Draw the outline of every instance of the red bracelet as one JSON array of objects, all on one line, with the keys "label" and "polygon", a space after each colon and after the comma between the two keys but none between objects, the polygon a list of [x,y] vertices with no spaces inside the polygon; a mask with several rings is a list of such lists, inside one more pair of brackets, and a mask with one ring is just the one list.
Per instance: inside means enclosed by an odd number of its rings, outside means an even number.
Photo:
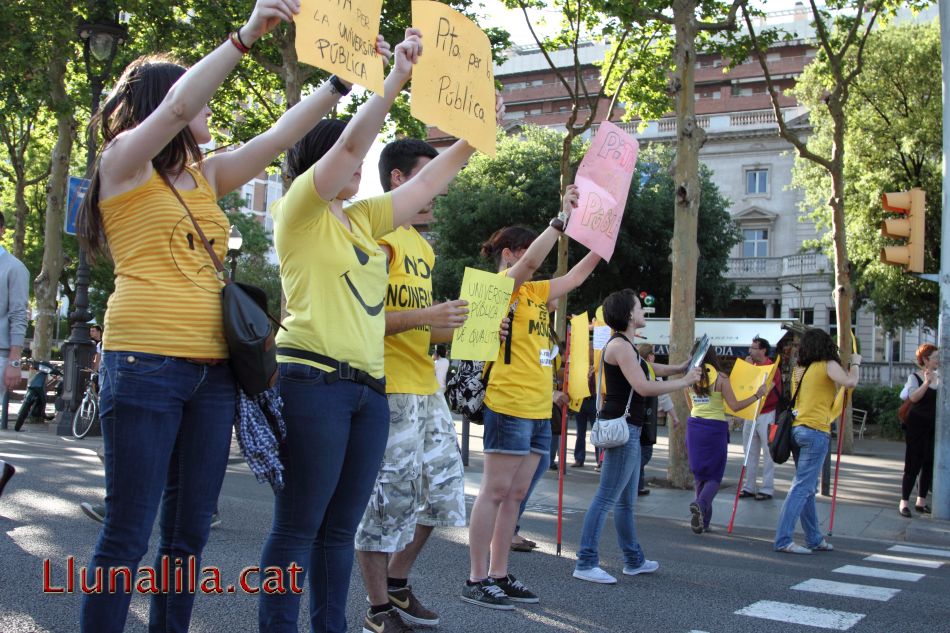
[{"label": "red bracelet", "polygon": [[229,39],[232,45],[240,51],[242,55],[247,54],[250,50],[250,48],[241,43],[240,39],[236,31],[229,34]]}]

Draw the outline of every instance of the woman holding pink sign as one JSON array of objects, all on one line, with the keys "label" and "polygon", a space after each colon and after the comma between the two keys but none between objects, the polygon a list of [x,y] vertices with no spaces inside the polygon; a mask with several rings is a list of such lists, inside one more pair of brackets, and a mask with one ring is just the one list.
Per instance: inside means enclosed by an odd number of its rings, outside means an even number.
[{"label": "woman holding pink sign", "polygon": [[577,186],[571,185],[566,189],[560,214],[540,236],[525,227],[512,226],[497,230],[482,247],[482,256],[494,258],[499,274],[515,279],[511,303],[515,308],[509,335],[510,345],[502,346],[492,368],[486,391],[484,444],[485,462],[481,488],[470,516],[470,575],[460,596],[463,601],[492,609],[511,610],[516,603],[538,603],[540,598],[508,572],[508,557],[520,507],[542,456],[549,455],[551,436],[550,422],[553,392],[552,375],[553,357],[548,333],[551,326],[547,304],[581,285],[591,273],[601,258],[592,251],[563,276],[545,281],[532,281],[533,276],[559,238],[578,199]]}]

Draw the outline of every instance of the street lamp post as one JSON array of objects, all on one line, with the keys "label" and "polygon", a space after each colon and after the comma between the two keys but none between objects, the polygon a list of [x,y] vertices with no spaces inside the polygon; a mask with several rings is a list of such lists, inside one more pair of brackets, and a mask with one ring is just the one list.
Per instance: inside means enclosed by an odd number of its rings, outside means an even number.
[{"label": "street lamp post", "polygon": [[[64,375],[62,400],[63,406],[59,414],[56,432],[60,435],[71,435],[73,415],[82,398],[84,385],[82,369],[91,367],[96,347],[90,337],[88,321],[92,318],[88,304],[88,291],[90,280],[90,269],[84,249],[79,246],[75,297],[69,318],[71,326],[70,335],[63,345]],[[91,117],[98,113],[104,83],[109,76],[119,45],[126,41],[127,29],[118,22],[118,14],[111,8],[109,0],[99,0],[91,7],[93,14],[77,26],[77,35],[83,44],[83,58],[91,92]],[[86,177],[90,178],[97,153],[96,133],[90,129],[87,139]]]},{"label": "street lamp post", "polygon": [[228,256],[230,263],[230,280],[236,281],[236,268],[237,258],[240,254],[243,243],[243,237],[240,231],[234,224],[230,226],[228,241]]}]

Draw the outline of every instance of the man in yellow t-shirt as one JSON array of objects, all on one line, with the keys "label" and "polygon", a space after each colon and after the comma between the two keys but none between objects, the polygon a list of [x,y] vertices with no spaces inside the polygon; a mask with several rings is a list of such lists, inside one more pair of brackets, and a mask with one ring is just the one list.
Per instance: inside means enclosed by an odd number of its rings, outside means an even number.
[{"label": "man in yellow t-shirt", "polygon": [[[464,474],[452,417],[439,386],[429,352],[430,343],[450,342],[453,330],[465,322],[467,302],[459,300],[436,304],[432,300],[432,273],[435,257],[431,246],[410,223],[382,237],[379,242],[389,259],[389,278],[385,301],[386,329],[384,364],[390,415],[388,443],[375,488],[356,535],[357,556],[372,607],[394,606],[403,618],[413,624],[438,625],[440,616],[422,605],[408,586],[408,573],[435,526],[465,526]],[[408,181],[439,153],[428,144],[417,139],[400,139],[385,146],[378,165],[384,191],[389,191]]]}]

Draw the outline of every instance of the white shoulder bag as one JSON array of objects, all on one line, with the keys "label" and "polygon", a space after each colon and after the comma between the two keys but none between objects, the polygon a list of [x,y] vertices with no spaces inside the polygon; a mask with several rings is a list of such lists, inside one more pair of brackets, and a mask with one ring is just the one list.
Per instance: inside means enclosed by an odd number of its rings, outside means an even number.
[{"label": "white shoulder bag", "polygon": [[597,448],[605,449],[625,445],[629,439],[629,429],[627,424],[633,392],[633,387],[630,388],[630,393],[624,414],[620,417],[605,419],[600,418],[603,405],[601,383],[604,373],[604,357],[606,350],[606,345],[601,356],[600,369],[597,384],[597,415],[590,434],[591,443]]}]

